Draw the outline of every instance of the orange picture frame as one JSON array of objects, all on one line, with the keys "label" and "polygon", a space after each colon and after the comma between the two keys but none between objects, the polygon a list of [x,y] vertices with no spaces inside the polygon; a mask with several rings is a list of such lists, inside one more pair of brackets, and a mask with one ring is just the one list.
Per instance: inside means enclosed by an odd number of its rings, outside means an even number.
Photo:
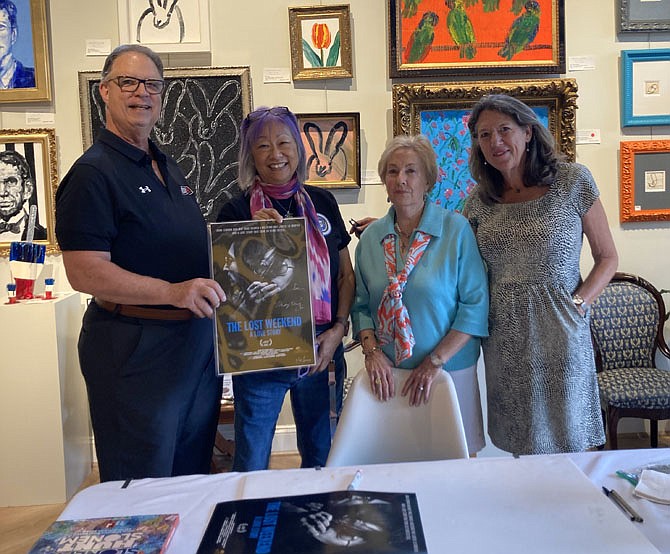
[{"label": "orange picture frame", "polygon": [[651,221],[670,221],[670,140],[650,140],[646,141],[624,141],[620,143],[620,223]]}]

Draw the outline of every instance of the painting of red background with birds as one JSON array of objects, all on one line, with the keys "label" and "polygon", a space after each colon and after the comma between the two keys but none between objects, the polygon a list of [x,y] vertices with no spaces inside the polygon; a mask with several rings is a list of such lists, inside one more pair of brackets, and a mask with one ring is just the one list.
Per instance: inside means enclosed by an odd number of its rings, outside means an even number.
[{"label": "painting of red background with birds", "polygon": [[398,44],[402,49],[401,59],[403,64],[419,64],[423,66],[431,64],[489,64],[497,62],[527,64],[535,62],[542,63],[556,59],[557,37],[557,0],[398,0],[399,35]]}]

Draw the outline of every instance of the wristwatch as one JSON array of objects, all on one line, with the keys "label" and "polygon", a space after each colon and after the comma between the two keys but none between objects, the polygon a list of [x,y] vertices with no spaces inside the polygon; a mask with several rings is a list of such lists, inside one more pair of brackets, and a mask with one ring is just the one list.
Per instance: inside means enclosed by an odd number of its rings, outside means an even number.
[{"label": "wristwatch", "polygon": [[585,301],[580,295],[576,293],[572,295],[572,300],[577,309],[583,313],[585,313],[587,308],[588,308],[588,304]]},{"label": "wristwatch", "polygon": [[444,363],[441,358],[434,353],[431,353],[429,358],[432,365],[437,368],[442,368]]}]

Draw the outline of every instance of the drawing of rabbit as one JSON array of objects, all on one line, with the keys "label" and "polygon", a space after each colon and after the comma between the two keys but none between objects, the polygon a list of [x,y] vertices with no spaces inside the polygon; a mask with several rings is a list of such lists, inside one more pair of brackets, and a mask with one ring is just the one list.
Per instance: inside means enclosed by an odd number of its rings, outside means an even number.
[{"label": "drawing of rabbit", "polygon": [[196,113],[197,121],[197,138],[204,140],[209,140],[216,134],[219,127],[225,125],[236,127],[233,117],[229,110],[235,103],[240,96],[241,90],[239,83],[233,80],[228,81],[215,92],[211,101],[209,100],[208,93],[197,80],[186,79],[186,90],[191,104]]},{"label": "drawing of rabbit", "polygon": [[[178,0],[149,0],[149,6],[141,15],[138,21],[136,31],[136,40],[138,43],[147,42],[155,42],[146,38],[153,34],[155,29],[159,31],[162,42],[182,42],[184,38],[184,21],[182,13],[179,6],[177,6]],[[177,22],[173,22],[173,17],[176,17]],[[150,20],[148,16],[152,16]]]},{"label": "drawing of rabbit", "polygon": [[339,121],[333,125],[329,132],[324,146],[322,129],[315,122],[306,122],[303,127],[311,152],[307,161],[308,178],[313,178],[314,174],[319,178],[324,179],[333,173],[329,180],[343,180],[347,178],[348,162],[346,152],[342,149],[348,133],[347,124],[343,121]]},{"label": "drawing of rabbit", "polygon": [[[157,142],[162,146],[173,143],[175,135],[175,126],[177,118],[179,114],[181,102],[185,94],[185,86],[182,80],[176,79],[167,84],[163,97],[160,114],[159,118],[155,124],[154,131]],[[177,136],[183,136],[183,133],[176,132]]]},{"label": "drawing of rabbit", "polygon": [[[206,140],[197,145],[197,162],[195,169],[197,173],[195,181],[197,201],[206,218],[213,214],[217,214],[223,204],[232,198],[238,190],[237,186],[237,162],[230,163],[219,169],[220,165],[217,161],[212,147]],[[227,186],[223,186],[226,182],[226,174],[231,180]]]}]

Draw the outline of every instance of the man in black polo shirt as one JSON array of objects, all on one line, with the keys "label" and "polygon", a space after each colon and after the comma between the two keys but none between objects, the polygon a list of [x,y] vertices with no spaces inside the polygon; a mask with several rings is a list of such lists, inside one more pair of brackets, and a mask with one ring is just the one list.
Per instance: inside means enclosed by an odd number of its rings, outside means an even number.
[{"label": "man in black polo shirt", "polygon": [[138,45],[121,45],[108,56],[102,72],[100,92],[106,106],[106,126],[93,146],[76,161],[58,188],[56,199],[56,233],[68,279],[73,288],[95,296],[84,317],[79,343],[79,357],[88,392],[101,481],[208,473],[220,407],[221,383],[214,368],[212,315],[225,296],[222,288],[209,275],[206,224],[192,193],[174,160],[165,156],[148,137],[159,116],[164,85],[162,61],[151,49]]}]

